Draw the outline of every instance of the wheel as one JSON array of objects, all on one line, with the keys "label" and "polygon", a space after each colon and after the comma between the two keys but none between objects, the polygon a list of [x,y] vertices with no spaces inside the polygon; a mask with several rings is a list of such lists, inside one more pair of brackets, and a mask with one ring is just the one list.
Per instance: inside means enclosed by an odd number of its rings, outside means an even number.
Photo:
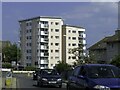
[{"label": "wheel", "polygon": [[63,87],[61,86],[63,85],[59,85],[59,88]]},{"label": "wheel", "polygon": [[44,85],[40,82],[39,81],[39,86],[42,87]]},{"label": "wheel", "polygon": [[40,84],[38,80],[37,82],[37,86],[40,86]]},{"label": "wheel", "polygon": [[70,87],[67,83],[67,90],[70,90]]}]

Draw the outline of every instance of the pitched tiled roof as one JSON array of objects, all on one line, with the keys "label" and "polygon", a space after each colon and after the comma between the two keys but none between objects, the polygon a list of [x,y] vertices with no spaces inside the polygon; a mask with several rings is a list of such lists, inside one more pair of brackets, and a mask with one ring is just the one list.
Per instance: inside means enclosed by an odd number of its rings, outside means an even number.
[{"label": "pitched tiled roof", "polygon": [[112,36],[107,39],[106,42],[120,42],[120,34],[116,35],[116,34]]},{"label": "pitched tiled roof", "polygon": [[106,49],[106,46],[107,42],[120,42],[120,30],[116,30],[116,31],[115,35],[107,37],[104,38],[89,48],[89,50],[103,49]]},{"label": "pitched tiled roof", "polygon": [[105,41],[110,37],[105,37],[105,38],[101,40],[89,48],[90,50],[101,49],[106,49],[106,45]]}]

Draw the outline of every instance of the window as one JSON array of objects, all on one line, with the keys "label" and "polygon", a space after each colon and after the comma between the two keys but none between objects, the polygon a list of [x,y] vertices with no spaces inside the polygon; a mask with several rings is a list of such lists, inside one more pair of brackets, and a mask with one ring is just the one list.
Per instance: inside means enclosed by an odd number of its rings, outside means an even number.
[{"label": "window", "polygon": [[28,56],[26,56],[26,59],[28,59]]},{"label": "window", "polygon": [[53,50],[50,51],[53,52]]},{"label": "window", "polygon": [[72,33],[76,33],[77,32],[73,30]]},{"label": "window", "polygon": [[71,31],[72,30],[67,31],[70,33]]},{"label": "window", "polygon": [[55,50],[55,52],[59,52],[59,50]]},{"label": "window", "polygon": [[60,43],[55,43],[55,46],[58,46],[59,44]]},{"label": "window", "polygon": [[72,44],[72,46],[76,46],[76,44]]},{"label": "window", "polygon": [[53,59],[53,57],[50,58]]},{"label": "window", "polygon": [[53,32],[53,29],[51,29],[51,32]]},{"label": "window", "polygon": [[30,31],[29,29],[30,33],[32,32],[31,28]]},{"label": "window", "polygon": [[71,37],[68,37],[68,39],[71,39]]},{"label": "window", "polygon": [[53,45],[53,43],[50,44]]},{"label": "window", "polygon": [[38,52],[39,52],[38,48],[37,51]]},{"label": "window", "polygon": [[50,65],[53,66],[53,64]]},{"label": "window", "polygon": [[59,36],[55,36],[56,39],[59,39]]},{"label": "window", "polygon": [[71,46],[71,44],[68,44],[68,46]]},{"label": "window", "polygon": [[59,57],[55,57],[55,59],[59,59]]},{"label": "window", "polygon": [[55,32],[59,32],[59,29],[55,29]]},{"label": "window", "polygon": [[28,24],[30,23],[26,23],[26,26],[30,25]]},{"label": "window", "polygon": [[72,59],[76,59],[75,55],[74,57],[73,55]]},{"label": "window", "polygon": [[56,21],[55,25],[59,25],[58,21],[57,23]]},{"label": "window", "polygon": [[76,37],[72,37],[73,40],[76,40]]},{"label": "window", "polygon": [[68,58],[69,59],[71,59],[70,55]]},{"label": "window", "polygon": [[75,76],[77,76],[79,74],[80,68],[81,67],[78,67],[74,69],[73,74]]},{"label": "window", "polygon": [[28,35],[27,38],[28,40]]},{"label": "window", "polygon": [[32,36],[29,36],[29,39],[32,39]]},{"label": "window", "polygon": [[51,26],[53,23],[54,22],[51,22]]},{"label": "window", "polygon": [[29,43],[29,46],[31,46],[31,43]]},{"label": "window", "polygon": [[53,36],[50,37],[53,38]]}]

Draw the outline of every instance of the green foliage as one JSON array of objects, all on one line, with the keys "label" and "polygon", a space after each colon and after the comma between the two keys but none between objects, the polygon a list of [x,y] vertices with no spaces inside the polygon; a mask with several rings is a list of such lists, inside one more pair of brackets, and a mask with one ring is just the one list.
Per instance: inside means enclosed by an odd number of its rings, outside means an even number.
[{"label": "green foliage", "polygon": [[120,55],[117,56],[112,60],[110,64],[112,64],[118,67],[120,67]]},{"label": "green foliage", "polygon": [[2,63],[2,68],[12,68],[12,65],[9,63]]},{"label": "green foliage", "polygon": [[17,44],[10,44],[12,45],[7,45],[2,49],[3,55],[3,62],[7,62],[11,63],[11,61],[16,61],[16,62],[20,59],[21,53],[20,55],[20,50],[17,46]]},{"label": "green foliage", "polygon": [[81,44],[80,43],[79,47],[74,48],[70,49],[69,49],[68,53],[71,54],[73,54],[76,59],[76,61],[72,63],[75,65],[73,66],[83,64],[84,62],[85,55],[84,57],[83,52],[83,50],[84,52],[83,47],[85,45]]},{"label": "green foliage", "polygon": [[69,64],[61,62],[58,62],[60,63],[56,65],[55,69],[60,73],[64,72],[64,71],[72,69],[71,68],[71,66]]},{"label": "green foliage", "polygon": [[30,66],[25,67],[25,70],[28,71],[35,71],[36,69],[37,68]]}]

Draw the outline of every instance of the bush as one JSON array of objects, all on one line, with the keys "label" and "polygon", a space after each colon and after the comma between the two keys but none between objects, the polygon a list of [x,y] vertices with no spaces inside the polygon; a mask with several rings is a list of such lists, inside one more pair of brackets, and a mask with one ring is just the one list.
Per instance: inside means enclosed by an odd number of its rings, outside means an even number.
[{"label": "bush", "polygon": [[110,64],[112,64],[118,67],[120,67],[120,55],[117,56],[112,60]]},{"label": "bush", "polygon": [[37,68],[30,66],[25,67],[25,70],[28,71],[35,71],[36,69]]},{"label": "bush", "polygon": [[2,63],[2,68],[12,68],[12,65],[9,63]]}]

